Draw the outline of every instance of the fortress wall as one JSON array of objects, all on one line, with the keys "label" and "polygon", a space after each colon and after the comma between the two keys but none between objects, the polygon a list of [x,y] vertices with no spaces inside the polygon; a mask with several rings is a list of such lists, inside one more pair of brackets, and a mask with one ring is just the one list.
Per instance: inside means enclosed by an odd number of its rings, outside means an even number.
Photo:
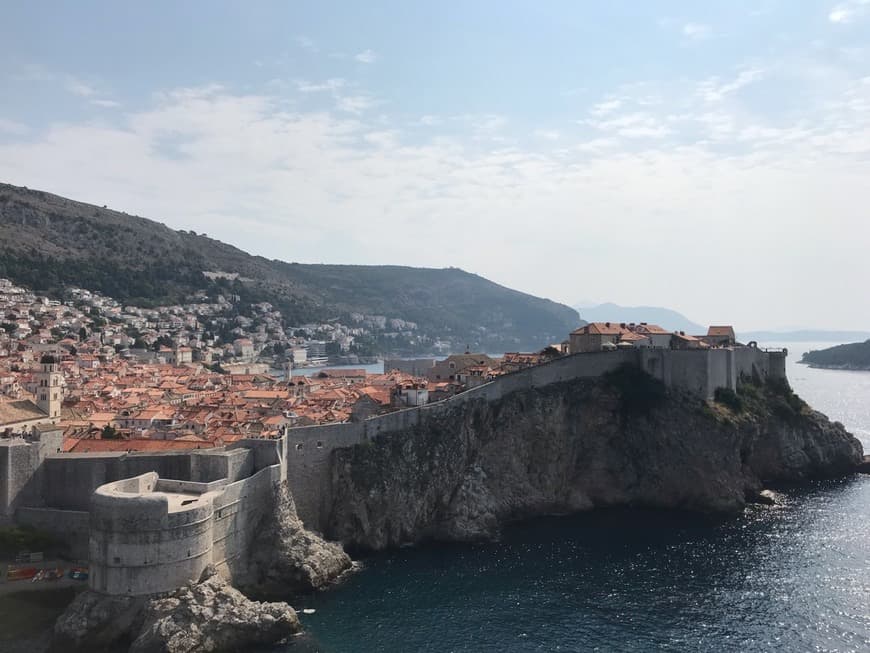
[{"label": "fortress wall", "polygon": [[[109,594],[141,595],[172,590],[185,583],[198,578],[208,564],[215,564],[220,572],[230,579],[247,565],[247,556],[258,529],[273,508],[276,488],[283,480],[281,464],[264,468],[248,478],[229,484],[219,481],[207,484],[159,478],[152,473],[103,485],[94,494],[88,523],[84,524],[85,536],[90,529],[89,557],[91,564],[91,588]],[[183,494],[178,499],[162,492]],[[190,505],[178,504],[179,500],[190,501]],[[71,511],[54,511],[71,515]]]},{"label": "fortress wall", "polygon": [[240,448],[247,449],[253,457],[253,471],[258,471],[270,466],[278,464],[283,464],[283,458],[281,447],[284,443],[281,439],[274,439],[251,438],[240,440],[227,446],[227,451],[234,451]]},{"label": "fortress wall", "polygon": [[735,366],[735,373],[739,379],[740,376],[750,377],[754,375],[762,379],[768,378],[787,379],[786,368],[787,350],[780,350],[765,351],[754,347],[734,348]]},{"label": "fortress wall", "polygon": [[217,491],[226,485],[226,480],[223,479],[206,483],[199,482],[159,478],[153,491],[162,492],[202,494]]},{"label": "fortress wall", "polygon": [[[672,387],[682,388],[698,395],[703,398],[711,398],[713,393],[712,385],[713,381],[711,374],[711,350],[688,350],[680,351],[669,351],[665,357],[670,379],[665,383]],[[719,373],[724,372],[724,367],[720,366]]]},{"label": "fortress wall", "polygon": [[287,480],[295,501],[298,514],[308,528],[319,531],[323,530],[322,516],[329,513],[332,501],[330,471],[330,454],[334,449],[347,447],[371,440],[382,434],[411,429],[430,418],[474,400],[496,401],[513,392],[576,378],[594,378],[627,362],[636,363],[638,354],[632,350],[577,355],[561,358],[546,364],[500,377],[495,380],[459,394],[443,402],[410,408],[370,418],[360,423],[331,424],[287,429],[288,463]]},{"label": "fortress wall", "polygon": [[234,467],[242,461],[234,461],[227,451],[220,449],[215,450],[195,450],[190,453],[190,473],[187,478],[195,481],[208,483],[217,480],[229,478]]},{"label": "fortress wall", "polygon": [[768,373],[767,357],[759,354],[763,354],[757,348],[739,348],[735,350],[735,363],[737,375],[751,378],[755,375],[762,379],[766,377]]},{"label": "fortress wall", "polygon": [[3,520],[11,520],[15,513],[16,508],[22,503],[33,502],[39,503],[38,498],[34,496],[33,487],[33,478],[34,467],[37,462],[33,447],[23,440],[16,438],[3,443],[0,447],[0,504]]},{"label": "fortress wall", "polygon": [[769,368],[769,376],[778,379],[787,379],[786,366],[787,350],[783,350],[782,352],[768,352],[767,357]]},{"label": "fortress wall", "polygon": [[244,568],[251,545],[257,534],[257,529],[272,509],[276,488],[283,480],[280,465],[274,465],[256,473],[251,477],[226,486],[213,500],[214,519],[212,561],[224,576],[231,579]]},{"label": "fortress wall", "polygon": [[[198,578],[211,560],[213,536],[213,511],[211,495],[202,495],[191,505],[169,512],[169,501],[165,495],[127,493],[122,488],[130,487],[128,481],[137,479],[126,479],[119,484],[107,484],[94,493],[90,514],[90,588],[109,594],[141,595],[173,590],[184,582]],[[157,474],[143,474],[141,485],[148,482],[156,483]]]},{"label": "fortress wall", "polygon": [[334,449],[352,446],[364,442],[365,428],[364,423],[356,422],[296,428],[287,430],[287,482],[294,499],[299,516],[308,527],[314,530],[321,530],[320,517],[331,504],[331,484],[329,480],[329,456]]},{"label": "fortress wall", "polygon": [[134,452],[123,456],[119,460],[119,466],[118,473],[120,478],[135,476],[152,471],[156,471],[160,477],[165,478],[189,480],[193,480],[192,471],[192,462],[193,456],[188,452],[181,452],[166,454],[154,454]]},{"label": "fortress wall", "polygon": [[68,555],[75,560],[87,560],[89,552],[89,524],[90,514],[86,511],[77,511],[46,508],[20,507],[15,514],[15,520],[18,524],[30,527],[49,534],[68,545]]},{"label": "fortress wall", "polygon": [[229,469],[234,469],[237,474],[245,471],[246,458],[249,454],[235,454],[232,463],[220,459],[224,452],[217,452],[204,455],[199,450],[156,454],[132,452],[81,454],[59,454],[48,456],[43,463],[43,477],[40,488],[46,506],[76,510],[87,510],[93,493],[100,485],[154,471],[162,478],[208,482],[224,478]]}]

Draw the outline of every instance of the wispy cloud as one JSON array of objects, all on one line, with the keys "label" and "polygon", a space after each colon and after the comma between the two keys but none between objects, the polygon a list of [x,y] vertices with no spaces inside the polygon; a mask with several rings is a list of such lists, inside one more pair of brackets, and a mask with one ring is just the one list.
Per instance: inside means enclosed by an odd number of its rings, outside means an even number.
[{"label": "wispy cloud", "polygon": [[710,78],[700,83],[698,89],[698,94],[706,101],[712,103],[721,101],[726,97],[759,80],[764,76],[764,71],[759,68],[752,68],[741,71],[733,80],[724,83],[720,78],[716,77]]},{"label": "wispy cloud", "polygon": [[116,108],[121,106],[121,103],[117,101],[108,99],[101,99],[91,99],[90,102],[92,104],[104,108]]},{"label": "wispy cloud", "polygon": [[612,132],[619,136],[630,138],[662,138],[670,134],[672,130],[658,118],[648,113],[636,112],[613,117],[603,120],[588,120],[584,122],[602,131]]},{"label": "wispy cloud", "polygon": [[356,114],[360,114],[376,106],[379,103],[373,98],[366,95],[353,95],[349,96],[341,96],[337,98],[336,106],[338,110],[349,113]]},{"label": "wispy cloud", "polygon": [[870,10],[870,0],[849,0],[839,4],[832,8],[828,16],[829,21],[836,24],[845,24],[850,23],[863,16]]},{"label": "wispy cloud", "polygon": [[378,58],[378,56],[375,52],[370,49],[367,49],[363,51],[356,54],[354,58],[358,62],[366,64],[370,64],[375,62]]},{"label": "wispy cloud", "polygon": [[690,22],[685,24],[684,24],[681,31],[684,36],[691,40],[696,41],[704,40],[708,38],[712,35],[712,31],[709,25]]},{"label": "wispy cloud", "polygon": [[296,86],[297,90],[303,93],[334,92],[344,87],[347,83],[345,79],[341,78],[331,78],[321,82],[313,82],[305,80],[296,80]]},{"label": "wispy cloud", "polygon": [[612,113],[621,107],[623,103],[621,99],[609,99],[595,104],[590,111],[591,114],[595,116],[603,116]]}]

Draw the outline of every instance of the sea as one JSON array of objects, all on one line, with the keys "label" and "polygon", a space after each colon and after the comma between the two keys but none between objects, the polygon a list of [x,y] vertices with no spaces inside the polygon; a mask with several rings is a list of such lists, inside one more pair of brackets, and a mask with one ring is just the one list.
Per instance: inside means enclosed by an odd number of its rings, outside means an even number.
[{"label": "sea", "polygon": [[[612,510],[538,519],[509,527],[498,542],[405,548],[360,558],[361,569],[334,588],[296,602],[307,633],[280,651],[367,652],[695,651],[728,652],[782,651],[847,652],[870,651],[870,476],[856,475],[783,492],[780,506],[750,506],[742,516],[723,519],[667,512]],[[804,351],[823,348],[833,343],[785,343],[789,350],[788,374],[795,391],[816,409],[845,424],[870,453],[870,373],[813,369],[797,363]]]},{"label": "sea", "polygon": [[[782,492],[779,506],[750,506],[741,517],[716,518],[672,512],[605,510],[564,517],[545,517],[507,527],[499,541],[475,544],[427,545],[359,557],[359,569],[333,588],[293,601],[307,632],[286,645],[257,650],[285,653],[405,652],[698,651],[752,653],[758,651],[870,652],[870,476],[855,475]],[[815,408],[844,423],[870,453],[870,372],[816,370],[797,364],[804,350],[823,348],[833,343],[789,343],[788,376],[796,392]],[[12,650],[10,639],[24,644],[34,627],[45,629],[62,605],[38,605],[30,595],[27,602],[0,601],[0,650]],[[2,631],[11,627],[21,633],[3,641]]]}]

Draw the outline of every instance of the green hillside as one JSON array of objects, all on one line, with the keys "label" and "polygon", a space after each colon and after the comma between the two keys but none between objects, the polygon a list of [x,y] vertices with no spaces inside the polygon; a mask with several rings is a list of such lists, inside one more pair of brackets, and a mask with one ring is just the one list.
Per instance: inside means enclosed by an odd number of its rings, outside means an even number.
[{"label": "green hillside", "polygon": [[870,340],[863,342],[839,345],[821,350],[811,351],[804,354],[800,362],[816,367],[859,370],[870,370]]},{"label": "green hillside", "polygon": [[[270,301],[282,311],[288,324],[333,319],[346,320],[351,312],[415,321],[421,332],[433,338],[449,339],[458,348],[468,345],[489,351],[536,348],[562,338],[580,322],[576,311],[566,306],[515,291],[455,268],[435,269],[387,266],[317,265],[290,263],[253,256],[231,245],[191,232],[173,230],[158,222],[36,191],[0,183],[0,276],[49,295],[60,295],[65,287],[71,285],[99,291],[126,303],[147,306],[180,302],[197,290],[238,294],[245,301]],[[237,273],[241,279],[211,281],[203,275],[204,271]]]}]

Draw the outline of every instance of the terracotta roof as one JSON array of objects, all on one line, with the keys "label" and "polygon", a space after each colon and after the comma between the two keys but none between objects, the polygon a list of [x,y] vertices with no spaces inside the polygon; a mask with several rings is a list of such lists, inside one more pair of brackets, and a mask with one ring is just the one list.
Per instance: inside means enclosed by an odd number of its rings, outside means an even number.
[{"label": "terracotta roof", "polygon": [[735,335],[734,330],[732,326],[709,326],[707,336],[718,337],[729,337],[733,338]]},{"label": "terracotta roof", "polygon": [[194,443],[188,441],[168,440],[136,439],[124,440],[83,439],[76,440],[68,450],[65,442],[63,449],[72,453],[95,452],[151,451],[180,450],[188,450],[198,448],[212,448],[213,442],[205,441]]},{"label": "terracotta roof", "polygon": [[631,331],[626,327],[622,327],[620,323],[612,322],[594,322],[588,324],[573,331],[571,335],[620,335]]},{"label": "terracotta roof", "polygon": [[4,401],[0,402],[0,425],[9,425],[21,422],[43,418],[44,419],[48,417],[46,413],[39,408],[32,400],[22,400]]}]

